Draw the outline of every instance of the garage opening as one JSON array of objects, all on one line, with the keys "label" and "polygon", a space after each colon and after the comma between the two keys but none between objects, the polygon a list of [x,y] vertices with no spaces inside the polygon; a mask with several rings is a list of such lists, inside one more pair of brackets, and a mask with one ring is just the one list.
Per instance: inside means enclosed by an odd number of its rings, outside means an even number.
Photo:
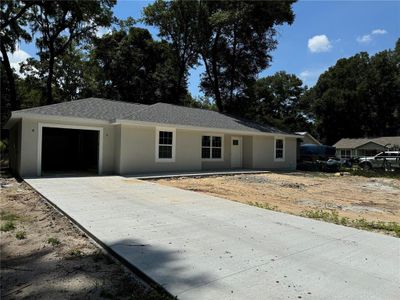
[{"label": "garage opening", "polygon": [[43,127],[42,130],[42,175],[58,173],[71,173],[84,174],[86,173],[97,174],[99,169],[99,131],[93,130],[72,129]]}]

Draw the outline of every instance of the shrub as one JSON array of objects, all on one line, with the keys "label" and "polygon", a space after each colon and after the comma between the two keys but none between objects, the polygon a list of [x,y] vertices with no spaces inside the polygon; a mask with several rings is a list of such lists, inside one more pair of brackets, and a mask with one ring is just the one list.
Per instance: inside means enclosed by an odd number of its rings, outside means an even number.
[{"label": "shrub", "polygon": [[26,238],[26,232],[24,231],[18,231],[15,236],[16,236],[17,239],[21,240]]},{"label": "shrub", "polygon": [[1,231],[6,232],[10,231],[15,229],[15,225],[13,221],[6,221],[6,223],[2,224],[0,228]]},{"label": "shrub", "polygon": [[52,246],[56,246],[60,244],[60,242],[57,238],[51,237],[47,240],[48,244],[51,244]]}]

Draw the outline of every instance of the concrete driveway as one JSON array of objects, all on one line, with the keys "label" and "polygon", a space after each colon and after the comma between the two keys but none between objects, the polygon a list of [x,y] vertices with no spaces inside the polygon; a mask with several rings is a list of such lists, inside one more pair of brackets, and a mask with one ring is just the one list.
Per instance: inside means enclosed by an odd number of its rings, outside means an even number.
[{"label": "concrete driveway", "polygon": [[180,299],[383,299],[397,299],[400,294],[400,239],[262,209],[206,195],[138,180],[113,176],[111,177],[51,178],[30,179],[26,181],[110,248]]}]

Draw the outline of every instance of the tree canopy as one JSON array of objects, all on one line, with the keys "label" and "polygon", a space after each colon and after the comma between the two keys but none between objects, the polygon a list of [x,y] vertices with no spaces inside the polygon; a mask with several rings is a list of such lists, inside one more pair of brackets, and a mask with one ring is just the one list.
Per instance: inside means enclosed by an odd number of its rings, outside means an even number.
[{"label": "tree canopy", "polygon": [[[117,20],[111,12],[116,0],[87,1],[83,0],[65,1],[1,1],[1,122],[2,126],[9,116],[11,110],[78,99],[93,96],[147,104],[162,102],[212,109],[272,125],[288,131],[309,131],[325,143],[332,144],[343,137],[355,137],[393,135],[400,135],[400,39],[394,48],[371,55],[364,52],[342,59],[320,76],[315,86],[309,88],[295,75],[281,71],[261,79],[258,75],[272,63],[272,52],[278,45],[276,26],[294,22],[293,1],[213,1],[206,0],[190,1],[177,0],[169,1],[155,0],[144,9],[141,21],[158,29],[158,38],[152,36],[147,29],[139,27],[136,19]],[[35,42],[37,55],[28,59],[21,67],[20,74],[12,68],[8,56],[17,49],[17,43],[22,40]],[[199,85],[203,95],[200,99],[193,99],[188,91],[188,79],[191,69],[201,65],[205,68]],[[99,29],[107,32],[100,36]]]},{"label": "tree canopy", "polygon": [[386,50],[370,56],[365,51],[351,57],[338,60],[336,64],[321,75],[316,85],[306,95],[304,101],[309,104],[311,113],[314,115],[316,131],[325,143],[332,144],[344,137],[388,136],[399,134],[400,124],[400,44],[398,40],[394,50]]}]

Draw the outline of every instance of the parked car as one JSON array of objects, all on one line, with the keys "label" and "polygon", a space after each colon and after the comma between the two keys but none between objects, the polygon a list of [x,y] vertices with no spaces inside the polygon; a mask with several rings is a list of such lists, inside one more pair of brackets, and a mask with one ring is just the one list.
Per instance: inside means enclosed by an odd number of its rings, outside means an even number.
[{"label": "parked car", "polygon": [[335,156],[336,151],[335,147],[325,145],[305,144],[300,146],[300,151],[299,155],[298,168],[300,170],[309,170],[320,171],[335,172],[340,169],[341,164],[340,160],[336,159]]},{"label": "parked car", "polygon": [[360,157],[359,160],[359,165],[362,169],[367,170],[379,168],[391,169],[394,168],[400,168],[400,151],[386,151],[382,152],[377,154],[377,155],[369,157]]}]

